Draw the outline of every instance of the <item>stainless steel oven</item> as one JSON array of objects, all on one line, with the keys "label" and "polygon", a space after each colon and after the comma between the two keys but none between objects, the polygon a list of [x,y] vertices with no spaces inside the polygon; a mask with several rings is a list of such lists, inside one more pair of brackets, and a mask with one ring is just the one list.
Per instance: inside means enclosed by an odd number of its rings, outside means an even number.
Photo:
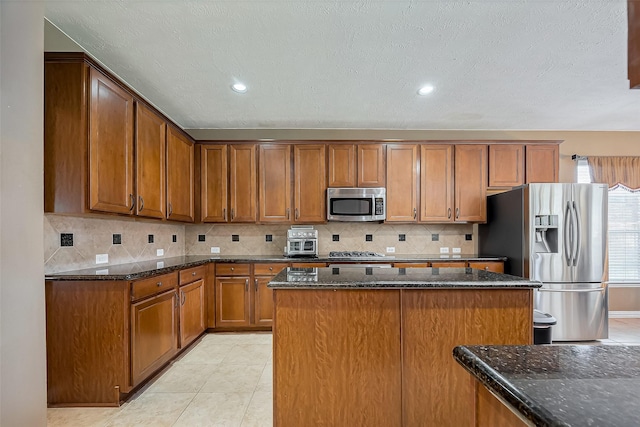
[{"label": "stainless steel oven", "polygon": [[327,191],[327,220],[332,221],[383,221],[386,217],[386,188],[329,188]]}]

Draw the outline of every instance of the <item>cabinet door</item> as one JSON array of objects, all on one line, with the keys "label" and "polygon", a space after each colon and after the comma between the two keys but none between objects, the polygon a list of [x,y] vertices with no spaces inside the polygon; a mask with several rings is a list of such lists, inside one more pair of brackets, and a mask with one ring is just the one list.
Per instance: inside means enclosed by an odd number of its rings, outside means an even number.
[{"label": "cabinet door", "polygon": [[356,153],[354,144],[342,144],[338,145],[328,145],[328,154],[329,164],[328,169],[329,173],[328,184],[329,187],[356,187]]},{"label": "cabinet door", "polygon": [[255,296],[254,301],[254,324],[258,326],[272,326],[273,318],[273,294],[272,290],[266,286],[273,277],[274,276],[261,276],[254,279],[254,292]]},{"label": "cabinet door", "polygon": [[471,268],[500,273],[504,273],[504,263],[495,261],[493,262],[469,262],[469,267]]},{"label": "cabinet door", "polygon": [[447,145],[422,145],[420,162],[421,168],[421,181],[420,220],[424,222],[449,222],[453,221],[454,213],[454,202],[453,198],[454,190],[454,182],[453,145],[449,144]]},{"label": "cabinet door", "polygon": [[418,164],[417,159],[418,149],[418,145],[390,145],[387,149],[387,165],[386,222],[416,222],[417,216],[418,174]]},{"label": "cabinet door", "polygon": [[486,221],[486,194],[487,172],[487,145],[455,145],[455,220],[456,221],[481,222]]},{"label": "cabinet door", "polygon": [[95,69],[90,68],[91,84],[89,134],[89,209],[108,212],[129,214],[133,212],[135,201],[133,186],[134,173],[133,168],[134,103],[133,96]]},{"label": "cabinet door", "polygon": [[358,145],[358,164],[357,187],[385,187],[385,144],[369,144],[367,145]]},{"label": "cabinet door", "polygon": [[205,329],[205,295],[204,290],[205,288],[204,281],[201,279],[189,284],[181,287],[179,295],[180,297],[180,346],[184,348],[199,336]]},{"label": "cabinet door", "polygon": [[257,198],[256,189],[256,146],[252,144],[250,145],[233,145],[229,146],[230,154],[230,161],[229,165],[230,175],[230,190],[229,194],[230,202],[230,213],[229,218],[231,222],[256,222],[256,202]]},{"label": "cabinet door", "polygon": [[161,219],[165,217],[165,186],[166,174],[165,170],[166,134],[166,122],[158,115],[141,103],[136,103],[136,185],[138,198],[136,208],[136,215]]},{"label": "cabinet door", "polygon": [[176,314],[177,296],[175,290],[171,290],[155,297],[133,304],[131,310],[131,340],[132,380],[134,386],[141,382],[167,361],[177,352],[178,344],[178,319]]},{"label": "cabinet door", "polygon": [[193,194],[194,174],[194,147],[192,142],[185,136],[170,126],[168,130],[167,147],[167,219],[190,222],[193,222],[194,216],[194,198]]},{"label": "cabinet door", "polygon": [[489,187],[510,187],[522,185],[524,182],[524,145],[515,145],[509,144],[507,145],[499,144],[489,146]]},{"label": "cabinet door", "polygon": [[250,325],[250,303],[248,287],[249,287],[249,277],[220,277],[216,279],[216,293],[215,297],[216,303],[216,327],[237,327]]},{"label": "cabinet door", "polygon": [[551,145],[526,145],[526,183],[544,183],[549,182],[553,183],[558,182],[559,158],[559,154],[558,145],[555,144]]},{"label": "cabinet door", "polygon": [[259,159],[259,218],[260,222],[291,222],[291,145],[261,145]]},{"label": "cabinet door", "polygon": [[294,222],[321,222],[325,221],[326,215],[326,172],[325,145],[295,145],[294,151]]},{"label": "cabinet door", "polygon": [[203,222],[226,222],[227,220],[227,145],[201,145],[201,217]]}]

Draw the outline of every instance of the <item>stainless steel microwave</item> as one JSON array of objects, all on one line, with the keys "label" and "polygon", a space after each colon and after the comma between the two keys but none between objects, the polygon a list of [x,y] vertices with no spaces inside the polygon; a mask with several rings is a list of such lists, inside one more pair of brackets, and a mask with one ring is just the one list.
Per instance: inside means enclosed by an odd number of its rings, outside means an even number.
[{"label": "stainless steel microwave", "polygon": [[386,188],[329,188],[327,191],[327,220],[332,221],[383,221],[386,217]]}]

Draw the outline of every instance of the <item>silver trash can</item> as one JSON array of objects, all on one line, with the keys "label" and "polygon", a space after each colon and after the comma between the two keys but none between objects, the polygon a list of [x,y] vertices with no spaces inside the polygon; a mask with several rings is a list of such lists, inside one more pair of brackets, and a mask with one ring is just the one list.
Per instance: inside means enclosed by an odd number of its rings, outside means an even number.
[{"label": "silver trash can", "polygon": [[557,321],[551,314],[540,311],[541,310],[534,309],[533,315],[534,335],[534,344],[551,344],[552,340],[552,329],[553,325],[556,325]]}]

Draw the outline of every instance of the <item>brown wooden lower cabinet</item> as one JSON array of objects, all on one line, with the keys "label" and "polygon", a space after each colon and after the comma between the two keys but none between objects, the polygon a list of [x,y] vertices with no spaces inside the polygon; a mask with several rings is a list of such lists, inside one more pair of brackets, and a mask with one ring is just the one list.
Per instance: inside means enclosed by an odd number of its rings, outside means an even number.
[{"label": "brown wooden lower cabinet", "polygon": [[215,294],[216,306],[216,328],[234,328],[248,326],[251,324],[250,313],[249,286],[250,276],[239,276],[237,277],[216,277],[216,290]]},{"label": "brown wooden lower cabinet", "polygon": [[274,422],[276,427],[299,425],[432,426],[474,426],[474,384],[471,376],[453,359],[452,350],[458,344],[532,344],[532,289],[457,290],[453,289],[388,290],[276,289],[274,294],[275,307],[274,328]]},{"label": "brown wooden lower cabinet", "polygon": [[202,334],[206,328],[205,285],[203,278],[181,287],[179,295],[180,299],[180,347],[182,348],[187,346]]},{"label": "brown wooden lower cabinet", "polygon": [[178,317],[176,311],[178,293],[173,289],[162,294],[143,300],[131,305],[131,361],[133,385],[135,387],[174,356],[178,350]]}]

